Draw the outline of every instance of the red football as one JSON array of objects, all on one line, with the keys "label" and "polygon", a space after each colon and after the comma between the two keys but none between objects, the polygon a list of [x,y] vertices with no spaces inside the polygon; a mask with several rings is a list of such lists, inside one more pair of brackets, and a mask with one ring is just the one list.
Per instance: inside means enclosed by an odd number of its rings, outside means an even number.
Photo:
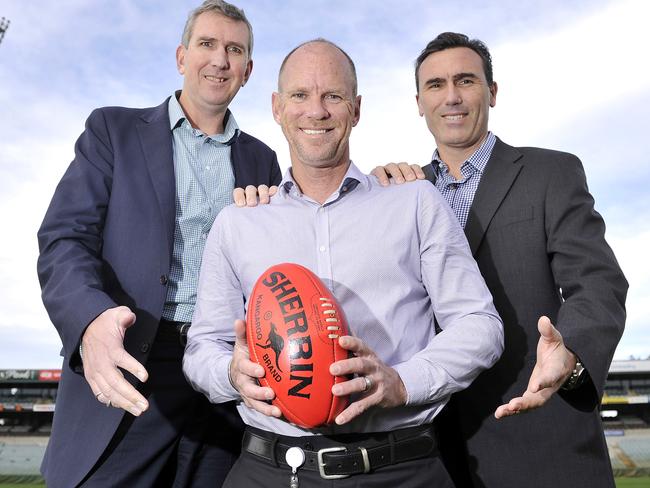
[{"label": "red football", "polygon": [[302,427],[310,428],[332,423],[336,416],[348,405],[348,398],[334,396],[330,390],[335,383],[346,381],[343,377],[331,376],[329,366],[334,362],[348,357],[348,352],[338,345],[338,336],[347,335],[347,324],[342,310],[331,293],[318,277],[305,267],[289,262],[270,267],[258,279],[249,298],[247,314],[247,338],[251,359],[264,367],[266,371],[265,377],[260,379],[260,385],[272,387],[276,396],[272,403],[278,406],[287,420]]}]

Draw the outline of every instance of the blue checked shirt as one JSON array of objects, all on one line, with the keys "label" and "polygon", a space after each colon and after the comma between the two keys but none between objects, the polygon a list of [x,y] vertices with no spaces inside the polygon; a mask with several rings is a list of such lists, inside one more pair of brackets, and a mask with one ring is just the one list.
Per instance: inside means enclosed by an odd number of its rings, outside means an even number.
[{"label": "blue checked shirt", "polygon": [[221,210],[232,202],[232,192],[235,181],[231,161],[231,151],[230,146],[239,135],[239,129],[235,120],[231,113],[227,112],[224,133],[209,136],[191,126],[175,96],[171,96],[169,103],[169,116],[173,139],[173,154],[176,188],[176,211],[173,249],[167,296],[162,317],[174,321],[190,321],[194,310],[200,265],[206,240],[215,218]]},{"label": "blue checked shirt", "polygon": [[462,227],[465,227],[472,202],[487,163],[490,157],[497,138],[489,131],[486,139],[461,167],[462,178],[458,181],[449,172],[448,166],[441,160],[437,149],[433,154],[432,163],[436,177],[435,185],[442,195],[450,205]]}]

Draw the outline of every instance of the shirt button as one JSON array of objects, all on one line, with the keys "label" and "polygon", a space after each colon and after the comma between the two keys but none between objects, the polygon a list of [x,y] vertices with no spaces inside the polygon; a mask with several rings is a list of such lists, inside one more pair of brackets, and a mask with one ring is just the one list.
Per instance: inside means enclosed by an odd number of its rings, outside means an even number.
[{"label": "shirt button", "polygon": [[142,353],[146,353],[149,351],[150,345],[148,342],[143,342],[140,347],[140,349]]},{"label": "shirt button", "polygon": [[203,233],[202,232],[201,237],[203,240],[207,239],[208,235],[207,233]]},{"label": "shirt button", "polygon": [[347,190],[347,186],[343,186],[341,189],[342,192],[346,192]]},{"label": "shirt button", "polygon": [[160,282],[162,285],[166,285],[168,283],[168,279],[167,275],[164,274],[160,276]]},{"label": "shirt button", "polygon": [[206,166],[206,170],[209,170],[207,171],[211,170],[211,166]]},{"label": "shirt button", "polygon": [[326,251],[326,247],[324,246],[320,246],[319,248],[320,252],[324,252]]}]

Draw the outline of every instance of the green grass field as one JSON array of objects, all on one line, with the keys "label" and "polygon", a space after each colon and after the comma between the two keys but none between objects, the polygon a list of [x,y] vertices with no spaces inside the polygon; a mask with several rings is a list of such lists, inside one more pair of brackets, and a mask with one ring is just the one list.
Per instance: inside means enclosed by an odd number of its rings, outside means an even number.
[{"label": "green grass field", "polygon": [[634,478],[616,478],[616,484],[617,488],[646,488],[650,487],[650,477],[636,477]]}]

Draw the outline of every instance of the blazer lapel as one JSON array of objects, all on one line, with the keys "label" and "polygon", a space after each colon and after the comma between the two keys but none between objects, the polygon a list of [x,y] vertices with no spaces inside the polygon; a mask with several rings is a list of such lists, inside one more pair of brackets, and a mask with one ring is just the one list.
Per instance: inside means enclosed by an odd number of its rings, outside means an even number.
[{"label": "blazer lapel", "polygon": [[165,234],[167,236],[170,255],[173,248],[173,241],[175,214],[175,181],[171,132],[168,111],[168,98],[164,103],[154,108],[142,116],[142,122],[137,124],[137,128],[148,169],[161,213]]},{"label": "blazer lapel", "polygon": [[476,255],[477,250],[494,215],[514,182],[522,167],[520,160],[522,156],[517,149],[504,143],[498,138],[474,197],[465,228],[465,232],[473,255]]}]

